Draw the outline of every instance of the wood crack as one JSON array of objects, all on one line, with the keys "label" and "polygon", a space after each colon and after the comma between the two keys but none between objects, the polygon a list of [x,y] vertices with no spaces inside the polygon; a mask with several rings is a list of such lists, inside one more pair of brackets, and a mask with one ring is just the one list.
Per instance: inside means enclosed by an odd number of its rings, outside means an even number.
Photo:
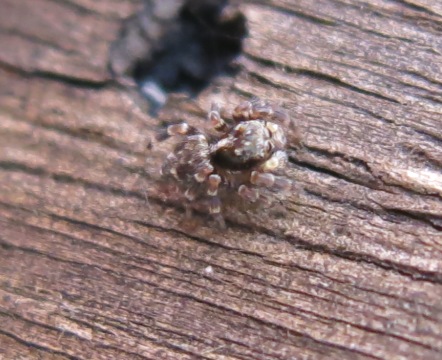
[{"label": "wood crack", "polygon": [[[259,225],[254,225],[256,230],[273,237],[283,239],[293,244],[298,248],[315,252],[327,253],[344,259],[374,265],[386,270],[395,272],[412,278],[419,281],[425,281],[442,284],[442,273],[438,272],[428,271],[421,270],[413,267],[407,266],[387,260],[381,260],[367,254],[362,254],[349,251],[340,251],[324,245],[315,245],[298,238],[290,236],[284,237],[269,229]],[[16,163],[0,162],[0,168],[11,171],[19,171],[38,176],[49,176],[55,180],[63,183],[74,184],[80,184],[88,188],[117,195],[128,196],[145,200],[145,196],[139,192],[123,190],[123,189],[90,182],[81,179],[73,178],[65,174],[59,174],[49,173],[41,168],[31,168],[23,164]],[[241,223],[234,223],[231,219],[227,219],[228,224],[233,228],[253,230],[252,225]],[[164,204],[163,200],[150,196],[149,201]],[[177,230],[162,228],[161,230],[168,232],[182,232]],[[169,203],[170,206],[181,208],[179,204]],[[151,224],[143,222],[137,222],[146,226],[152,226]],[[196,240],[207,242],[205,239],[192,237]],[[193,237],[185,233],[181,233],[187,236]]]},{"label": "wood crack", "polygon": [[[304,68],[296,68],[289,66],[286,64],[279,64],[272,60],[265,58],[258,57],[254,55],[248,53],[247,56],[262,65],[269,67],[283,67],[284,71],[288,73],[308,76],[314,79],[321,80],[346,89],[365,95],[373,97],[393,103],[400,104],[400,102],[394,99],[375,92],[363,89],[349,83],[345,82],[338,78],[327,74]],[[269,81],[264,75],[257,73],[252,73],[255,77],[263,81]],[[345,66],[349,66],[346,63]]]},{"label": "wood crack", "polygon": [[[358,0],[276,0],[266,1],[134,0],[37,0],[4,0],[0,21],[0,323],[0,358],[91,359],[219,359],[233,360],[350,359],[440,358],[442,347],[442,244],[438,235],[442,233],[441,120],[440,37],[442,10],[439,0],[362,1]],[[290,162],[284,175],[295,185],[286,196],[275,192],[273,204],[251,207],[227,203],[223,210],[228,226],[221,231],[197,205],[191,221],[183,217],[184,204],[157,172],[175,142],[154,142],[160,124],[183,121],[206,130],[205,112],[215,100],[227,108],[255,96],[285,109],[300,133],[302,146],[290,148]],[[137,87],[159,73],[162,91],[189,90],[195,97],[171,96],[157,116]],[[192,87],[195,79],[201,80],[203,91]]]}]

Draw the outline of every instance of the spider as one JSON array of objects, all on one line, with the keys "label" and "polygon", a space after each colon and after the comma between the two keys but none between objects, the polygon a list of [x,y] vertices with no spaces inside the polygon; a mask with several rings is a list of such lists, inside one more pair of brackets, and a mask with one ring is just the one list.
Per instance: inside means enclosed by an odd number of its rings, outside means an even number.
[{"label": "spider", "polygon": [[230,121],[221,117],[221,106],[217,103],[213,103],[207,118],[214,130],[214,134],[203,132],[185,122],[169,125],[159,136],[160,141],[172,136],[180,136],[181,140],[167,157],[161,169],[162,176],[173,180],[179,190],[183,193],[188,217],[191,213],[191,208],[193,203],[203,203],[208,212],[215,218],[221,227],[226,227],[222,213],[222,201],[234,192],[248,202],[254,203],[265,197],[265,193],[286,191],[291,188],[291,181],[279,175],[287,165],[286,140],[285,131],[290,120],[284,112],[259,99],[254,99],[240,104],[234,108]]}]

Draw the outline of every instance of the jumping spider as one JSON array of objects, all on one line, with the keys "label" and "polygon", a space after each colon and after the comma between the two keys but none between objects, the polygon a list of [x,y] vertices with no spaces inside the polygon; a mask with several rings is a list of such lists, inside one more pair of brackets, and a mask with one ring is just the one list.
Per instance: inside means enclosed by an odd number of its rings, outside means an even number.
[{"label": "jumping spider", "polygon": [[265,197],[265,193],[285,191],[291,188],[291,181],[279,175],[286,168],[287,158],[285,133],[290,120],[285,113],[271,106],[265,101],[255,99],[240,104],[233,111],[231,120],[227,121],[222,118],[220,104],[214,103],[208,115],[208,120],[215,131],[213,135],[204,133],[185,122],[169,125],[158,138],[162,140],[171,136],[179,135],[182,139],[168,156],[162,167],[161,174],[165,177],[173,180],[184,196],[189,215],[191,211],[191,207],[194,202],[203,203],[210,213],[223,228],[225,226],[222,214],[222,202],[234,192],[246,201],[254,203],[259,199]]}]

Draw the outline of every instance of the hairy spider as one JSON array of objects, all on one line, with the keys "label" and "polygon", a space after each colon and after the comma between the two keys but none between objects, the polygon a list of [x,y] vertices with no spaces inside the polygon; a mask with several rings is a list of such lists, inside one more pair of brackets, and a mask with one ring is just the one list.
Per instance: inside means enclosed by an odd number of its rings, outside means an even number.
[{"label": "hairy spider", "polygon": [[287,114],[273,107],[264,101],[256,99],[239,104],[233,111],[231,120],[222,119],[220,104],[214,103],[207,117],[215,131],[215,134],[207,134],[184,122],[170,125],[164,130],[159,139],[180,135],[181,140],[167,157],[161,169],[163,177],[173,180],[184,197],[189,214],[194,202],[206,204],[208,210],[221,226],[225,226],[222,214],[222,201],[234,192],[247,201],[252,203],[265,196],[266,193],[285,191],[291,188],[291,182],[280,175],[286,166],[287,161],[285,132],[289,121]]}]

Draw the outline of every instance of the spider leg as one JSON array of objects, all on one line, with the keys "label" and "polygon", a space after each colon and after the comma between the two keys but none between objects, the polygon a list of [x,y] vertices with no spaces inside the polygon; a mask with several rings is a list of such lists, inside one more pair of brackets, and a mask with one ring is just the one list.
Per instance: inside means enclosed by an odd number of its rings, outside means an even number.
[{"label": "spider leg", "polygon": [[272,156],[259,167],[257,171],[252,171],[250,181],[253,185],[266,187],[284,191],[290,189],[292,185],[290,181],[286,178],[275,175],[271,173],[284,167],[287,161],[287,154],[283,151],[276,151]]},{"label": "spider leg", "polygon": [[226,227],[225,223],[224,218],[221,213],[221,202],[218,196],[218,189],[221,182],[221,177],[216,174],[211,174],[208,178],[207,194],[209,198],[208,205],[209,203],[209,211],[212,216],[220,227],[224,229]]},{"label": "spider leg", "polygon": [[252,107],[252,105],[250,101],[245,101],[235,107],[232,113],[233,120],[237,122],[244,121],[249,119],[249,115]]},{"label": "spider leg", "polygon": [[178,135],[191,135],[200,134],[200,131],[194,127],[185,122],[181,122],[183,123],[172,124],[168,126],[164,129],[158,133],[157,138],[158,141],[162,141],[170,137]]},{"label": "spider leg", "polygon": [[281,109],[274,109],[274,113],[272,119],[275,123],[283,125],[287,129],[286,137],[291,146],[299,147],[302,143],[301,138],[301,133],[299,127],[297,127],[295,122],[289,117],[288,113]]},{"label": "spider leg", "polygon": [[218,213],[219,214],[212,214],[212,215],[214,219],[217,223],[220,229],[226,229],[226,224],[224,218],[222,214]]},{"label": "spider leg", "polygon": [[169,153],[166,159],[161,168],[160,173],[161,175],[165,175],[170,174],[176,179],[178,179],[176,168],[174,165],[177,161],[176,155],[173,153]]},{"label": "spider leg", "polygon": [[295,131],[295,124],[291,120],[287,112],[282,109],[278,107],[274,107],[265,101],[258,98],[255,98],[249,101],[245,101],[239,105],[235,108],[232,114],[233,119],[237,122],[260,119],[265,119],[274,121],[279,124],[289,127],[290,130]]},{"label": "spider leg", "polygon": [[191,203],[186,203],[185,206],[185,219],[188,220],[192,219],[193,215],[193,210],[190,204]]},{"label": "spider leg", "polygon": [[212,102],[211,110],[208,115],[208,118],[210,122],[214,129],[221,132],[226,130],[227,128],[227,123],[222,119],[221,114],[221,107],[219,103],[214,102],[213,104]]},{"label": "spider leg", "polygon": [[221,202],[218,196],[218,191],[219,185],[221,181],[221,177],[219,175],[215,174],[211,174],[208,178],[207,194],[209,199],[208,198],[209,204],[209,210],[210,214],[214,215],[222,213],[221,212]]},{"label": "spider leg", "polygon": [[287,112],[279,108],[278,109],[274,109],[274,111],[272,115],[272,119],[277,121],[277,122],[287,126],[291,124],[290,118]]},{"label": "spider leg", "polygon": [[292,185],[291,181],[285,178],[280,176],[276,176],[270,173],[266,173],[255,171],[253,171],[250,178],[250,182],[254,185],[259,186],[266,187],[276,191],[287,191],[291,189]]},{"label": "spider leg", "polygon": [[223,215],[221,213],[221,202],[218,196],[210,196],[209,199],[208,203],[209,207],[209,212],[211,215],[219,225],[221,228],[225,228],[225,223]]},{"label": "spider leg", "polygon": [[221,178],[219,175],[215,174],[211,174],[208,178],[208,186],[207,195],[212,196],[217,196],[218,192],[218,189],[221,182]]},{"label": "spider leg", "polygon": [[244,199],[250,202],[254,202],[258,200],[259,196],[259,191],[256,189],[245,185],[241,185],[238,189],[238,194]]},{"label": "spider leg", "polygon": [[272,172],[284,168],[287,162],[287,155],[285,151],[280,150],[275,152],[274,152],[271,157],[262,164],[259,168],[262,172]]},{"label": "spider leg", "polygon": [[233,110],[232,117],[236,122],[252,120],[265,118],[270,117],[274,115],[274,111],[272,106],[266,102],[257,98],[255,98],[250,101],[244,101]]},{"label": "spider leg", "polygon": [[198,165],[197,171],[194,175],[195,180],[199,183],[200,183],[204,182],[207,178],[214,170],[213,166],[211,165],[209,161],[205,161]]},{"label": "spider leg", "polygon": [[161,175],[171,175],[180,182],[191,184],[196,181],[197,184],[204,182],[214,169],[210,162],[207,138],[202,133],[191,134],[198,131],[185,123],[170,125],[167,129],[169,136],[176,134],[182,135],[186,135],[181,142],[177,144],[172,153],[169,154],[161,170]]}]

